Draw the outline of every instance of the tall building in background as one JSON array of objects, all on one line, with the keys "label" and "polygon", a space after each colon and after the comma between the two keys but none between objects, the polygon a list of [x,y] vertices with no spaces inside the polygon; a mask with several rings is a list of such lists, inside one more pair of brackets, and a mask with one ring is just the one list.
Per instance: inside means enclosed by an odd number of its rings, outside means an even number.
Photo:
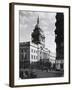
[{"label": "tall building in background", "polygon": [[64,65],[64,14],[62,13],[57,13],[56,16],[56,28],[55,32],[56,38],[55,36],[56,48],[56,68],[58,69],[62,69],[63,71]]}]

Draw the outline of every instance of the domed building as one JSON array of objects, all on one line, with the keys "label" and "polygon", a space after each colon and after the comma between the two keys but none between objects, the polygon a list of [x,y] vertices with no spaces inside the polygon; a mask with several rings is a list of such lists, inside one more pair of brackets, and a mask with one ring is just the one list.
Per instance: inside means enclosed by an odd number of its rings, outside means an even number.
[{"label": "domed building", "polygon": [[[48,61],[49,57],[49,51],[46,47],[45,49],[45,35],[43,31],[40,27],[39,22],[39,15],[37,19],[37,24],[36,24],[34,29],[31,35],[32,37],[32,43],[36,44],[38,49],[37,48],[38,60],[43,60],[45,61],[47,58]],[[45,59],[45,60],[44,60],[44,59]]]},{"label": "domed building", "polygon": [[32,37],[32,42],[38,45],[41,45],[42,48],[46,47],[45,46],[45,36],[43,30],[40,28],[39,23],[39,17],[38,15],[37,22],[37,23],[31,35]]},{"label": "domed building", "polygon": [[20,43],[20,47],[19,45],[20,49],[19,52],[20,50],[20,61],[21,65],[20,63],[20,68],[23,68],[21,69],[29,67],[30,64],[34,62],[42,61],[44,63],[49,62],[50,58],[50,52],[47,47],[46,49],[45,46],[45,35],[43,31],[40,27],[39,22],[39,17],[38,15],[37,22],[33,31],[31,35],[31,41],[29,42],[24,42]]}]

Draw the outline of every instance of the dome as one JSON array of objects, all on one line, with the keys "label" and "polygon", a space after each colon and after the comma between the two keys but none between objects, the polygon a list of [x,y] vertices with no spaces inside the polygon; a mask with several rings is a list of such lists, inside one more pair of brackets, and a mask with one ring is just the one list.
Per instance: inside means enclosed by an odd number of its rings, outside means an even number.
[{"label": "dome", "polygon": [[44,44],[45,42],[45,36],[43,30],[40,28],[39,23],[39,17],[38,15],[37,22],[37,23],[31,35],[32,35],[32,42],[36,44]]}]

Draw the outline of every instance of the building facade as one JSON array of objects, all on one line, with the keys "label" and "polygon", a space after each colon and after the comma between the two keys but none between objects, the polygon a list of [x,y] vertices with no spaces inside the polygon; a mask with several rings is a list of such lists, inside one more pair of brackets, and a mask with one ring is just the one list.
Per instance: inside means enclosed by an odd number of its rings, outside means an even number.
[{"label": "building facade", "polygon": [[[19,58],[20,68],[24,68],[29,66],[30,64],[30,52],[29,54],[30,51],[29,42],[25,43],[25,42],[21,43],[19,45]],[[25,64],[24,65],[24,63],[25,63]]]},{"label": "building facade", "polygon": [[[31,64],[33,62],[38,62],[40,60],[44,60],[45,63],[48,59],[49,61],[49,50],[48,52],[47,48],[41,49],[43,48],[41,48],[37,45],[33,43],[29,42],[23,42],[22,44],[21,42],[19,48],[20,46],[19,50],[20,48],[19,53],[19,58],[20,56],[19,60],[20,58],[20,63],[21,67],[25,67],[27,66],[23,66],[26,64],[27,65],[28,67],[30,63]],[[24,62],[25,64],[24,65],[22,65]]]}]

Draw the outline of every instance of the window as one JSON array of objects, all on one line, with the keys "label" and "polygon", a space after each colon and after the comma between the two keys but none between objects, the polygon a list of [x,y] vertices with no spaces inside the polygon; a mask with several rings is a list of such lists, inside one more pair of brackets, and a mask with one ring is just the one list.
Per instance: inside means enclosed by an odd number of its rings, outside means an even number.
[{"label": "window", "polygon": [[21,49],[22,54],[23,53],[23,49]]},{"label": "window", "polygon": [[33,49],[31,49],[31,52],[33,52]]},{"label": "window", "polygon": [[33,55],[31,55],[31,59],[33,59]]}]

